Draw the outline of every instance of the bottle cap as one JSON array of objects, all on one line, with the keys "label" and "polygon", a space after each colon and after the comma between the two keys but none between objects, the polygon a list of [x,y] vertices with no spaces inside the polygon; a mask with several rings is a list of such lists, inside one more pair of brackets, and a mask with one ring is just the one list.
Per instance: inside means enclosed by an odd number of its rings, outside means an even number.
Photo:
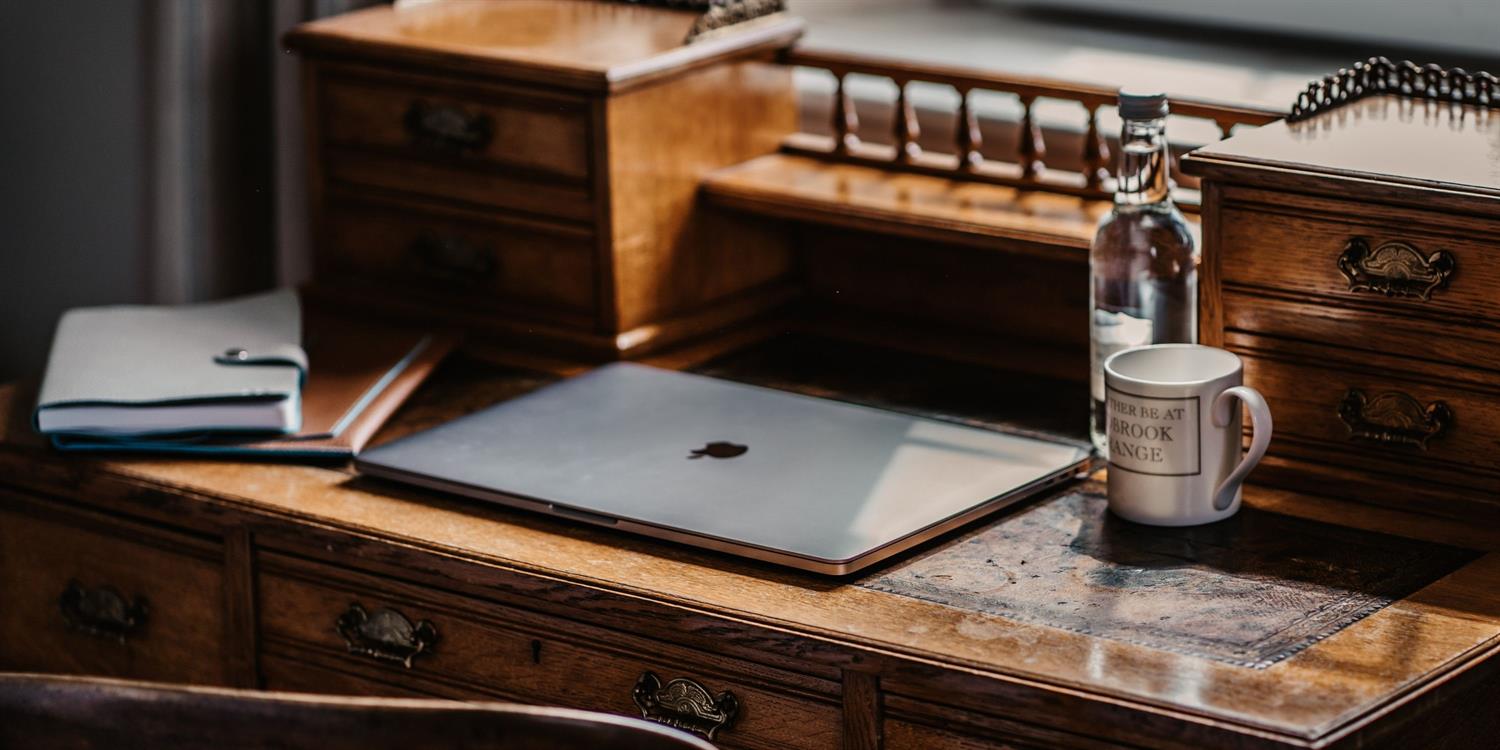
[{"label": "bottle cap", "polygon": [[1130,89],[1120,89],[1118,96],[1118,110],[1122,119],[1156,119],[1164,117],[1168,114],[1169,109],[1166,95],[1162,93],[1154,93],[1150,90]]}]

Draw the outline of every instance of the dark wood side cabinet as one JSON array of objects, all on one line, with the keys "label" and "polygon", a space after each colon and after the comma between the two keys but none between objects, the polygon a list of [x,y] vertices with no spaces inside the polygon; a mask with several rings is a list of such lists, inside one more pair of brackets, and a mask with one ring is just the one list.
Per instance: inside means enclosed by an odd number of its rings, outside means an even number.
[{"label": "dark wood side cabinet", "polygon": [[773,227],[698,204],[698,183],[708,171],[773,151],[797,125],[791,69],[770,60],[800,35],[803,24],[781,12],[686,40],[700,14],[684,9],[592,0],[469,1],[367,9],[299,26],[285,39],[303,58],[316,291],[358,307],[453,323],[491,337],[600,358],[633,356],[762,314],[789,299],[791,259],[785,241]]},{"label": "dark wood side cabinet", "polygon": [[1266,393],[1276,417],[1276,437],[1256,479],[1321,493],[1391,502],[1411,510],[1488,523],[1500,518],[1500,151],[1500,112],[1471,105],[1385,95],[1367,97],[1295,122],[1273,122],[1186,156],[1182,168],[1204,178],[1203,342],[1227,347],[1245,357],[1247,382]]},{"label": "dark wood side cabinet", "polygon": [[[0,669],[109,675],[326,693],[514,700],[640,715],[712,732],[725,748],[965,749],[1472,747],[1500,731],[1493,708],[1500,695],[1500,536],[1494,529],[1265,489],[1246,491],[1247,513],[1284,514],[1477,549],[1418,588],[1266,667],[1252,667],[985,611],[982,602],[1020,578],[1073,590],[1086,576],[1042,564],[989,571],[966,600],[947,603],[885,586],[908,562],[853,579],[823,578],[363,479],[347,468],[165,459],[64,457],[39,443],[26,424],[31,396],[12,386],[0,396]],[[381,441],[534,388],[560,375],[467,363],[446,368],[387,427]],[[1128,605],[1177,613],[1173,600],[1145,586]],[[967,377],[971,404],[984,404],[993,379]],[[785,371],[785,386],[816,375],[819,368],[803,365]],[[932,390],[947,403],[960,391],[957,380]],[[938,377],[942,367],[915,362],[902,368]],[[837,382],[813,380],[806,388],[838,394]],[[940,552],[967,546],[958,538],[934,546]],[[840,365],[854,375],[876,371],[864,365]],[[696,713],[675,697],[701,697]],[[927,570],[935,581],[964,570]],[[1079,559],[1121,554],[1104,547]]]}]

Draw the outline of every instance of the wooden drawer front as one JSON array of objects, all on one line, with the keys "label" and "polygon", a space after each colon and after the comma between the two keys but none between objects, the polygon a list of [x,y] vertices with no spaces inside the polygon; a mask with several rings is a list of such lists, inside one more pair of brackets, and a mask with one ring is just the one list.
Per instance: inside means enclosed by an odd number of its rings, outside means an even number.
[{"label": "wooden drawer front", "polygon": [[1500,319],[1500,248],[1493,243],[1500,223],[1484,231],[1469,219],[1462,234],[1445,216],[1395,210],[1372,215],[1373,206],[1349,205],[1345,211],[1327,212],[1343,205],[1319,200],[1313,208],[1295,204],[1285,212],[1230,203],[1219,213],[1221,272],[1225,285],[1248,285],[1316,295],[1363,308],[1407,314],[1433,314]]},{"label": "wooden drawer front", "polygon": [[1037,729],[1034,735],[1021,738],[1011,738],[1007,732],[947,724],[940,726],[923,722],[911,722],[898,719],[884,721],[884,750],[1113,750],[1126,747],[1099,740],[1051,730]]},{"label": "wooden drawer front", "polygon": [[1038,746],[1018,744],[998,738],[969,735],[916,723],[912,723],[896,720],[889,720],[884,723],[884,750],[1039,750]]},{"label": "wooden drawer front", "polygon": [[1346,458],[1345,465],[1385,472],[1439,477],[1456,484],[1494,484],[1494,477],[1500,473],[1500,394],[1472,390],[1440,377],[1340,362],[1332,351],[1313,352],[1314,361],[1331,363],[1323,366],[1247,353],[1231,340],[1231,349],[1239,350],[1244,359],[1246,382],[1264,393],[1275,417],[1275,432],[1270,451],[1275,454],[1289,442],[1309,442],[1339,449]]},{"label": "wooden drawer front", "polygon": [[356,184],[586,222],[595,220],[591,191],[587,109],[584,103],[522,96],[489,89],[454,89],[441,79],[395,78],[406,83],[391,85],[333,75],[319,85],[322,129],[321,171],[332,184]]},{"label": "wooden drawer front", "polygon": [[537,224],[487,221],[473,214],[360,199],[334,199],[327,214],[320,270],[332,278],[362,277],[389,283],[393,290],[426,293],[450,302],[458,299],[483,306],[508,308],[523,316],[588,326],[596,306],[595,252],[590,234],[546,229]]},{"label": "wooden drawer front", "polygon": [[1500,329],[1479,325],[1459,326],[1450,321],[1359,310],[1312,301],[1301,301],[1256,291],[1229,289],[1224,292],[1224,325],[1227,331],[1267,335],[1440,363],[1457,363],[1469,367],[1500,371]]},{"label": "wooden drawer front", "polygon": [[308,659],[304,654],[262,653],[258,659],[264,689],[273,691],[351,695],[370,697],[441,698],[451,697],[443,693],[424,690],[423,686],[410,684],[413,680],[402,680],[403,686],[373,679],[368,676],[332,669]]},{"label": "wooden drawer front", "polygon": [[[882,727],[885,750],[1048,750],[1111,750],[1117,746],[1108,741],[1064,731],[1083,727],[1032,724],[1035,716],[1015,716],[1004,718],[936,704],[897,693],[885,693],[883,702],[885,715]],[[1015,710],[1014,706],[998,704],[993,707],[998,710]]]},{"label": "wooden drawer front", "polygon": [[0,649],[0,670],[89,674],[203,684],[227,684],[225,608],[222,551],[216,544],[151,528],[102,522],[0,494]]},{"label": "wooden drawer front", "polygon": [[333,149],[325,154],[323,167],[329,179],[329,188],[368,187],[426,198],[451,199],[465,206],[482,208],[493,207],[515,212],[568,220],[587,225],[593,222],[595,212],[585,188],[499,174],[479,174],[457,171],[449,167],[376,155]]},{"label": "wooden drawer front", "polygon": [[583,181],[590,175],[588,113],[585,102],[525,96],[504,89],[456,87],[442,79],[398,79],[398,85],[336,72],[326,78],[321,89],[326,141],[332,145],[365,148],[415,160],[476,170],[518,168]]},{"label": "wooden drawer front", "polygon": [[[597,630],[558,620],[545,627],[517,624],[501,605],[424,592],[397,584],[374,591],[365,580],[340,580],[339,571],[317,564],[263,552],[260,600],[261,632],[269,650],[305,649],[338,659],[346,671],[379,670],[392,685],[415,679],[413,690],[425,682],[464,686],[461,696],[484,696],[641,716],[634,694],[640,689],[651,695],[683,677],[704,687],[721,708],[736,715],[732,723],[713,737],[725,747],[774,748],[831,748],[839,746],[841,718],[835,696],[807,692],[812,678],[616,634],[601,639]],[[650,672],[660,684],[649,687]]]},{"label": "wooden drawer front", "polygon": [[392,76],[393,84],[336,72],[324,81],[322,104],[328,144],[385,151],[400,156],[474,169],[529,169],[581,181],[588,177],[588,110],[584,102],[521,95],[505,90],[480,87],[456,87],[438,77],[431,80]]}]

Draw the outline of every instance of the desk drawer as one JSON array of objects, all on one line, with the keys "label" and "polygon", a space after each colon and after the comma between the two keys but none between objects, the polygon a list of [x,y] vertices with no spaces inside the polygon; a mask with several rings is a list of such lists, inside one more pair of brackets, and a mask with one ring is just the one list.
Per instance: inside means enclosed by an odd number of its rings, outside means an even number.
[{"label": "desk drawer", "polygon": [[320,248],[320,271],[328,278],[360,277],[386,283],[394,293],[425,294],[446,305],[461,304],[507,309],[521,316],[589,327],[597,306],[595,250],[591,233],[529,222],[496,221],[474,213],[341,194],[330,201]]},{"label": "desk drawer", "polygon": [[[1108,741],[1072,733],[1081,727],[1032,724],[1027,722],[1036,718],[1020,711],[1017,716],[1001,717],[936,704],[895,692],[887,692],[883,697],[883,749],[891,750],[1112,750],[1118,746]],[[1007,706],[995,704],[994,709],[1005,711]]]},{"label": "desk drawer", "polygon": [[414,698],[451,698],[440,690],[434,691],[409,679],[402,679],[400,685],[373,679],[365,675],[332,669],[308,659],[306,653],[262,653],[258,658],[264,689],[274,691],[375,697]]},{"label": "desk drawer", "polygon": [[1021,744],[997,737],[981,737],[899,720],[891,720],[884,723],[884,750],[1041,750],[1038,746]]},{"label": "desk drawer", "polygon": [[1286,212],[1262,206],[1228,203],[1219,216],[1219,247],[1222,277],[1226,286],[1245,285],[1313,295],[1363,309],[1402,314],[1455,316],[1467,320],[1477,317],[1500,321],[1500,250],[1493,238],[1500,235],[1500,224],[1466,217],[1463,231],[1443,215],[1360,204],[1288,196]]},{"label": "desk drawer", "polygon": [[226,684],[226,630],[222,548],[214,542],[147,527],[73,513],[40,501],[0,492],[0,670],[88,674],[202,684]]},{"label": "desk drawer", "polygon": [[892,719],[883,724],[884,739],[883,750],[1113,750],[1116,746],[1090,739],[1078,737],[1063,738],[1063,734],[1055,732],[1043,739],[1033,738],[1018,739],[1001,732],[978,729],[960,730],[951,725],[941,727],[923,723]]},{"label": "desk drawer", "polygon": [[[1282,296],[1231,288],[1223,292],[1224,328],[1233,333],[1251,333],[1310,342],[1343,349],[1356,349],[1380,355],[1392,355],[1434,363],[1455,363],[1466,367],[1500,371],[1500,328],[1481,325],[1457,325],[1453,322],[1400,314],[1396,311],[1380,313]],[[1415,363],[1411,367],[1420,369],[1423,365]]]},{"label": "desk drawer", "polygon": [[539,628],[536,614],[527,614],[527,623],[510,616],[503,605],[398,585],[373,585],[367,577],[287,556],[263,552],[263,573],[259,583],[261,632],[270,649],[313,649],[324,657],[338,658],[347,670],[379,670],[385,682],[400,685],[402,680],[428,681],[464,687],[464,694],[641,716],[643,700],[656,719],[710,726],[715,717],[691,717],[680,697],[700,693],[732,720],[713,737],[725,747],[770,748],[834,748],[840,743],[840,713],[834,688],[817,679],[659,643],[549,618]]},{"label": "desk drawer", "polygon": [[331,179],[444,198],[587,221],[593,221],[590,184],[591,166],[588,109],[585,101],[519,94],[509,89],[457,85],[444,79],[390,75],[377,79],[336,69],[321,80],[321,129],[327,174]]},{"label": "desk drawer", "polygon": [[523,169],[582,181],[590,175],[587,103],[547,97],[530,97],[507,90],[484,87],[456,87],[448,80],[386,76],[379,80],[336,70],[323,83],[323,112],[326,141],[333,145],[366,148],[410,159],[482,171],[497,168]]},{"label": "desk drawer", "polygon": [[[1298,353],[1299,360],[1286,359],[1285,353],[1269,354],[1264,340],[1232,335],[1228,344],[1244,358],[1246,382],[1265,393],[1275,417],[1275,432],[1270,453],[1291,455],[1299,443],[1333,450],[1343,467],[1480,489],[1500,487],[1500,395],[1457,382],[1440,369],[1431,372],[1407,371],[1353,361],[1337,350],[1312,349]],[[1246,350],[1245,343],[1258,348]]]}]

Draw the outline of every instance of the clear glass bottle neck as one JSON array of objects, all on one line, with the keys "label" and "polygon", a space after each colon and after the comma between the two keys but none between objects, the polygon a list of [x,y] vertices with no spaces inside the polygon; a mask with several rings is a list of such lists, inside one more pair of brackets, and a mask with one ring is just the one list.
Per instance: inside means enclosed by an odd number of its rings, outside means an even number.
[{"label": "clear glass bottle neck", "polygon": [[1124,120],[1120,144],[1120,164],[1114,203],[1119,207],[1131,206],[1144,207],[1170,203],[1170,188],[1167,145],[1165,134],[1165,118]]}]

